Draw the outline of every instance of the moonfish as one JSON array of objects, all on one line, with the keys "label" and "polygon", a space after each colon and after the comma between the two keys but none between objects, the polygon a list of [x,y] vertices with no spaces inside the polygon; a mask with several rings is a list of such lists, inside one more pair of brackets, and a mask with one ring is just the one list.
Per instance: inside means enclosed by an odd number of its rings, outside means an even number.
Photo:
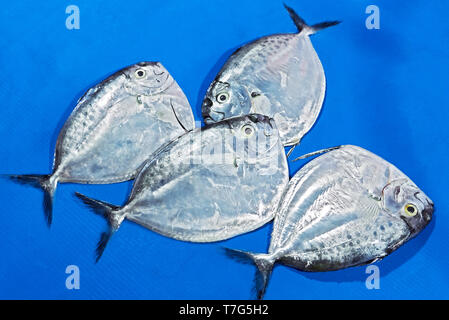
[{"label": "moonfish", "polygon": [[112,234],[117,231],[124,219],[130,220],[165,236],[180,240],[194,242],[212,242],[227,239],[253,230],[272,220],[274,216],[273,208],[279,200],[289,178],[286,156],[274,120],[266,116],[252,114],[226,120],[193,130],[172,141],[151,156],[142,168],[135,180],[132,191],[125,205],[121,207],[92,199],[78,193],[76,195],[96,213],[105,217],[109,225],[108,231],[103,233],[97,247],[97,261],[101,256],[106,245]]},{"label": "moonfish", "polygon": [[240,48],[232,54],[220,71],[208,89],[202,105],[202,112],[205,123],[210,123],[231,117],[251,113],[258,113],[267,115],[275,119],[284,146],[295,146],[311,128],[318,117],[324,100],[326,84],[324,71],[321,63],[311,43],[309,36],[322,29],[338,24],[338,21],[325,22],[310,26],[290,8],[285,6],[298,29],[298,33],[288,34],[276,34],[260,38]]},{"label": "moonfish", "polygon": [[394,166],[371,152],[355,146],[344,145],[312,160],[297,172],[290,181],[280,201],[276,212],[268,254],[257,254],[237,250],[225,249],[228,255],[247,263],[253,263],[257,268],[255,285],[258,298],[263,297],[273,266],[278,263],[303,271],[315,272],[336,270],[370,263],[382,259],[419,233],[430,221],[433,214],[434,204],[408,177]]},{"label": "moonfish", "polygon": [[48,225],[51,225],[53,197],[58,183],[104,184],[121,182],[133,179],[137,173],[138,169],[147,158],[162,145],[176,138],[194,127],[194,120],[188,100],[178,85],[166,69],[158,62],[141,62],[118,71],[90,89],[79,99],[75,108],[64,125],[57,140],[52,174],[46,175],[10,175],[11,179],[19,183],[32,185],[44,190],[44,209]]}]

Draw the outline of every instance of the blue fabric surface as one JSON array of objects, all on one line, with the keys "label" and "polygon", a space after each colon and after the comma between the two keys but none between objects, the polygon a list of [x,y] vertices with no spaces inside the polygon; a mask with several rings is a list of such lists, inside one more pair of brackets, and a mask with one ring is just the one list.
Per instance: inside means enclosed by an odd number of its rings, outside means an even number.
[{"label": "blue fabric surface", "polygon": [[[409,176],[435,202],[436,210],[433,221],[421,234],[378,264],[381,277],[379,291],[365,288],[365,266],[327,273],[304,273],[282,266],[275,267],[266,295],[266,299],[332,299],[449,298],[448,248],[449,220],[448,120],[449,28],[447,17],[449,1],[435,1],[289,0],[289,4],[309,23],[339,19],[344,23],[313,35],[312,41],[325,69],[327,80],[327,95],[321,115],[313,129],[294,152],[296,156],[322,148],[343,144],[355,144],[371,150],[394,164]],[[50,173],[57,134],[83,92],[115,70],[139,61],[161,61],[185,91],[199,121],[201,100],[208,85],[231,52],[242,44],[264,35],[297,31],[280,1],[219,0],[163,1],[146,0],[130,1],[52,1],[3,2],[0,12],[0,136],[1,140],[0,173]],[[93,214],[71,195],[75,191],[116,204],[124,203],[132,183],[96,186],[65,184],[59,186],[55,197],[54,222],[50,231],[45,225],[41,206],[42,194],[39,190],[0,180],[1,213],[0,234],[0,298],[117,299],[121,298],[180,299],[249,299],[254,269],[226,258],[218,249],[222,246],[266,252],[272,224],[250,233],[220,243],[194,244],[169,239],[126,221],[110,242],[100,263],[94,264],[93,252],[100,233],[106,227],[103,219]],[[381,9],[380,30],[367,30],[365,7],[373,3]],[[75,3],[80,9],[80,30],[67,30],[65,7]],[[65,285],[67,265],[77,265],[80,270],[80,290],[68,290]],[[291,174],[295,173],[304,162],[290,164]]]}]

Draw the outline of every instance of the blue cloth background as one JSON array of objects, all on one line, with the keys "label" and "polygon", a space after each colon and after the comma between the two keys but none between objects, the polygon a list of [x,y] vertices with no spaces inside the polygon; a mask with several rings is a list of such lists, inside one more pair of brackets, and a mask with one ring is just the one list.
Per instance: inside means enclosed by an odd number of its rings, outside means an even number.
[{"label": "blue cloth background", "polygon": [[[322,148],[342,144],[354,144],[369,149],[393,163],[413,179],[435,202],[436,213],[432,222],[419,236],[379,263],[381,279],[379,291],[365,288],[365,266],[334,272],[307,274],[282,266],[275,267],[266,295],[266,299],[318,299],[449,298],[448,247],[449,222],[448,117],[448,83],[449,27],[447,23],[448,1],[439,1],[291,0],[287,3],[310,23],[339,19],[344,23],[313,35],[312,41],[327,74],[327,95],[321,115],[315,126],[295,151],[296,156]],[[149,60],[161,61],[183,88],[192,105],[196,118],[200,119],[200,104],[207,86],[233,49],[260,36],[297,31],[280,1],[227,0],[156,1],[152,0],[120,1],[48,1],[3,2],[0,12],[0,134],[1,140],[0,173],[50,173],[57,134],[83,92],[115,70],[139,61]],[[169,239],[126,221],[110,242],[100,263],[94,264],[93,251],[105,223],[102,218],[94,215],[72,196],[74,190],[116,204],[124,203],[132,183],[98,186],[60,184],[55,198],[54,221],[50,231],[45,225],[41,206],[42,194],[39,190],[1,180],[0,185],[1,211],[0,236],[0,298],[116,299],[121,298],[186,299],[249,299],[254,269],[225,258],[218,249],[222,246],[263,252],[267,250],[271,224],[256,231],[221,243],[193,244]],[[371,4],[379,5],[381,15],[381,30],[367,30],[365,8]],[[80,30],[67,30],[65,8],[72,3],[80,7]],[[65,285],[67,265],[77,265],[80,269],[80,290],[67,290]],[[304,162],[290,165],[292,175]]]}]

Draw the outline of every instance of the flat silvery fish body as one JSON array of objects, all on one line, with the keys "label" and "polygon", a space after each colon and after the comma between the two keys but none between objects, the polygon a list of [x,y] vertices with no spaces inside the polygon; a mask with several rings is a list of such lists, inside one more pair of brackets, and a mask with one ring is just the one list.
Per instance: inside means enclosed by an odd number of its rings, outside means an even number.
[{"label": "flat silvery fish body", "polygon": [[202,107],[203,118],[206,123],[211,123],[225,118],[252,113],[258,113],[267,115],[275,119],[281,136],[281,140],[285,146],[296,145],[311,128],[318,117],[324,100],[326,84],[324,70],[310,40],[309,35],[323,28],[336,24],[338,22],[327,22],[313,26],[309,26],[291,9],[287,7],[289,12],[298,28],[299,32],[294,34],[279,34],[263,37],[241,47],[231,56],[222,68],[208,89]]},{"label": "flat silvery fish body", "polygon": [[370,263],[385,257],[417,234],[430,222],[433,212],[433,202],[403,173],[390,163],[370,152],[359,147],[346,145],[315,158],[298,171],[290,181],[282,197],[276,212],[268,254],[254,254],[228,250],[231,255],[244,255],[258,266],[263,279],[258,288],[259,298],[263,295],[273,264],[279,263],[293,267],[302,271],[330,271]]},{"label": "flat silvery fish body", "polygon": [[179,136],[194,127],[194,120],[188,100],[178,85],[160,62],[142,62],[120,70],[89,90],[79,100],[77,105],[60,132],[56,145],[53,174],[40,176],[35,175],[11,176],[17,182],[32,184],[45,190],[45,206],[48,222],[51,223],[51,202],[57,183],[71,182],[93,184],[115,183],[133,179],[137,173],[138,169],[147,158],[162,145]]},{"label": "flat silvery fish body", "polygon": [[254,114],[225,120],[187,133],[162,148],[147,161],[137,176],[130,196],[125,206],[115,207],[77,194],[83,201],[97,212],[107,217],[112,229],[100,241],[98,254],[101,255],[107,240],[125,218],[166,236],[180,240],[196,242],[210,242],[224,240],[254,230],[271,220],[274,216],[273,208],[279,200],[283,190],[288,182],[288,169],[285,153],[273,120],[268,117]]}]

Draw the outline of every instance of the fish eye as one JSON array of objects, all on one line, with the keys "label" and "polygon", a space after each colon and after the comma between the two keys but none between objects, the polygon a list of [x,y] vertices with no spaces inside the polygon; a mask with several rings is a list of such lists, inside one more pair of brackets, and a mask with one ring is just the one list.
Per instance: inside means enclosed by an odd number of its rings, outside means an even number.
[{"label": "fish eye", "polygon": [[223,103],[227,102],[229,98],[229,94],[226,92],[222,92],[218,94],[217,94],[216,98],[217,102],[222,103]]},{"label": "fish eye", "polygon": [[418,213],[418,210],[416,206],[412,204],[408,204],[404,206],[404,210],[407,216],[413,217],[414,216]]},{"label": "fish eye", "polygon": [[244,125],[241,130],[242,130],[242,133],[247,137],[249,137],[253,135],[255,130],[253,126],[246,124],[248,125]]},{"label": "fish eye", "polygon": [[145,70],[141,69],[137,69],[135,72],[135,76],[137,79],[141,79],[145,77],[146,73]]}]

